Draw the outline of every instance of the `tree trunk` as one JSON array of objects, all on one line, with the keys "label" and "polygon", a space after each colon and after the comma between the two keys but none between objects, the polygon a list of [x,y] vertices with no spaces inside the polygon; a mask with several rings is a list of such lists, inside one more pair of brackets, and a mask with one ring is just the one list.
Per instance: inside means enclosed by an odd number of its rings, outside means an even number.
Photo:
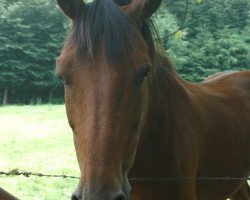
[{"label": "tree trunk", "polygon": [[8,97],[9,89],[7,86],[4,90],[3,101],[3,105],[7,105],[8,103]]},{"label": "tree trunk", "polygon": [[53,94],[54,88],[50,90],[49,94],[49,98],[48,103],[51,104],[53,99]]}]

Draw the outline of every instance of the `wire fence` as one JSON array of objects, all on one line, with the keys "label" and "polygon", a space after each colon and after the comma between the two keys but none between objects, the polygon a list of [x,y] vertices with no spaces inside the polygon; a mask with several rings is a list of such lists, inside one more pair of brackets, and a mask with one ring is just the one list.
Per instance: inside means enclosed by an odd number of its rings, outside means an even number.
[{"label": "wire fence", "polygon": [[[245,181],[250,181],[250,177],[168,177],[164,178],[160,177],[151,177],[147,178],[130,178],[129,181],[133,183],[142,182],[161,182],[180,181],[195,181],[193,180],[200,181],[240,181],[238,180]],[[72,179],[80,179],[80,177],[76,176],[66,175],[46,174],[42,173],[38,173],[23,171],[21,171],[17,169],[14,169],[7,172],[1,171],[0,172],[0,176],[23,176],[29,178],[30,176],[41,177],[55,178]]]}]

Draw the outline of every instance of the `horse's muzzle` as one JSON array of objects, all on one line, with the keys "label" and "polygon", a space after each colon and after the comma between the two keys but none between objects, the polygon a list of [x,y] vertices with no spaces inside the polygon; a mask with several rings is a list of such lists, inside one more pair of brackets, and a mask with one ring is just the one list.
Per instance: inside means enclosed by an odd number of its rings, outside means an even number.
[{"label": "horse's muzzle", "polygon": [[116,192],[106,192],[102,194],[97,194],[91,195],[92,194],[82,195],[81,194],[77,192],[73,193],[72,198],[71,196],[71,200],[128,200],[128,199],[124,193],[120,191]]}]

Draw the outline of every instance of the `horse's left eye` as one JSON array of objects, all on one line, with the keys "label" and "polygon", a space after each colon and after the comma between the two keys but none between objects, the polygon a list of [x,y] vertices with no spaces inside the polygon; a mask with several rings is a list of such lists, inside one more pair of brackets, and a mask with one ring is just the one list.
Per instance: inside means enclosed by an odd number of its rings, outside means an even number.
[{"label": "horse's left eye", "polygon": [[151,70],[150,66],[145,66],[147,67],[143,67],[142,70],[141,68],[137,74],[137,83],[141,84],[148,76],[150,74]]},{"label": "horse's left eye", "polygon": [[125,6],[131,3],[133,1],[131,0],[114,0],[115,3],[120,6]]}]

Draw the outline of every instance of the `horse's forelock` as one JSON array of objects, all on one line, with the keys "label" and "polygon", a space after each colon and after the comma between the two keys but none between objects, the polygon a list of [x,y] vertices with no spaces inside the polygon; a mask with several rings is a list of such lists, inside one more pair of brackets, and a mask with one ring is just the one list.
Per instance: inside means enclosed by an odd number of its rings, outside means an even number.
[{"label": "horse's forelock", "polygon": [[152,35],[150,27],[147,22],[143,22],[143,27],[148,27],[146,32],[144,31],[140,32],[131,18],[122,12],[117,4],[112,0],[97,0],[88,4],[87,8],[79,20],[75,22],[69,35],[67,43],[73,43],[75,47],[76,51],[76,56],[78,59],[84,57],[85,59],[92,60],[96,57],[100,50],[100,44],[102,43],[104,46],[105,55],[107,60],[110,64],[114,64],[118,62],[123,62],[129,58],[127,57],[142,48],[142,36],[150,47],[150,49],[154,48],[154,44]]}]

